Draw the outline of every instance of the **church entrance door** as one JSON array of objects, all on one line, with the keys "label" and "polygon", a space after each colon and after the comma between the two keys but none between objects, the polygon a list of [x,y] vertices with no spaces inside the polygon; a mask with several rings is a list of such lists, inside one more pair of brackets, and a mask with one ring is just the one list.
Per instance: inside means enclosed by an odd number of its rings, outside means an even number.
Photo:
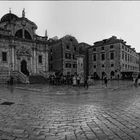
[{"label": "church entrance door", "polygon": [[22,60],[21,63],[21,72],[26,75],[29,76],[29,72],[27,68],[27,62],[24,60]]}]

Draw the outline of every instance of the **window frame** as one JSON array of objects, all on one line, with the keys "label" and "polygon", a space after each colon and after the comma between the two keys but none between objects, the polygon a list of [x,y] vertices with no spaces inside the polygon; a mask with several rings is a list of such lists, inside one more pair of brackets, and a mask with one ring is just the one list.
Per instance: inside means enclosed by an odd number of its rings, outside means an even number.
[{"label": "window frame", "polygon": [[[110,52],[110,60],[114,60],[115,57],[115,52],[113,51]],[[112,56],[114,56],[112,57]],[[112,55],[113,54],[113,55]]]},{"label": "window frame", "polygon": [[[2,51],[2,62],[6,63],[7,62],[8,62],[7,52],[6,51]],[[5,54],[5,57],[4,56],[3,54]],[[5,58],[5,60],[3,59]]]},{"label": "window frame", "polygon": [[[39,64],[42,64],[43,62],[42,60],[43,60],[43,56],[41,55],[38,56],[38,62]],[[40,60],[41,60],[41,61]]]}]

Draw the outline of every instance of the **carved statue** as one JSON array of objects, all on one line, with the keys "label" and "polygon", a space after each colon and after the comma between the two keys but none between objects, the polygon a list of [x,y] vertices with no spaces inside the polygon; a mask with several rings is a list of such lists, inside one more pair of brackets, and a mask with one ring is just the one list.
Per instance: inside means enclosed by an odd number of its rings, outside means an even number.
[{"label": "carved statue", "polygon": [[22,17],[25,17],[25,7],[22,11]]},{"label": "carved statue", "polygon": [[16,54],[19,55],[24,55],[31,56],[31,54],[30,49],[25,48],[27,47],[22,46],[21,48],[17,50]]}]

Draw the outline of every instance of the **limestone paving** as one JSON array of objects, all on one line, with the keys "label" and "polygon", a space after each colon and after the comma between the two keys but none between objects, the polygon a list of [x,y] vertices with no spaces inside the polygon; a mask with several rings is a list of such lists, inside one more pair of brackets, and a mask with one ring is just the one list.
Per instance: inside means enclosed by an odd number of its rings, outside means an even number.
[{"label": "limestone paving", "polygon": [[[140,87],[136,87],[132,85],[132,82],[121,81],[119,84],[114,82],[110,83],[107,88],[101,83],[95,83],[95,85],[91,86],[87,89],[83,87],[61,86],[37,85],[18,85],[12,86],[1,85],[0,90],[0,140],[140,140]],[[2,105],[1,103],[9,101],[15,103],[10,105]]]}]

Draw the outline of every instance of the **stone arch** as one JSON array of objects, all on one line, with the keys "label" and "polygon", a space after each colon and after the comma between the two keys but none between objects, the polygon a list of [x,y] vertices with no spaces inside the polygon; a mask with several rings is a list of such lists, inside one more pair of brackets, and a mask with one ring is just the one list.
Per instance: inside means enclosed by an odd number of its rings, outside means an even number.
[{"label": "stone arch", "polygon": [[21,72],[26,75],[29,76],[29,72],[27,68],[27,64],[26,60],[23,59],[21,62]]},{"label": "stone arch", "polygon": [[94,79],[99,79],[99,77],[96,71],[95,73],[94,71],[93,76]]},{"label": "stone arch", "polygon": [[16,30],[15,37],[22,38],[23,38],[23,33],[22,29],[19,29],[17,32]]},{"label": "stone arch", "polygon": [[24,35],[25,39],[27,39],[31,40],[32,38],[30,34],[27,30],[24,30]]},{"label": "stone arch", "polygon": [[[22,38],[23,38],[23,35],[25,39],[27,39],[31,40],[32,39],[31,34],[26,30],[20,29],[16,31],[15,35],[15,37]],[[24,31],[24,36],[23,34]]]}]

